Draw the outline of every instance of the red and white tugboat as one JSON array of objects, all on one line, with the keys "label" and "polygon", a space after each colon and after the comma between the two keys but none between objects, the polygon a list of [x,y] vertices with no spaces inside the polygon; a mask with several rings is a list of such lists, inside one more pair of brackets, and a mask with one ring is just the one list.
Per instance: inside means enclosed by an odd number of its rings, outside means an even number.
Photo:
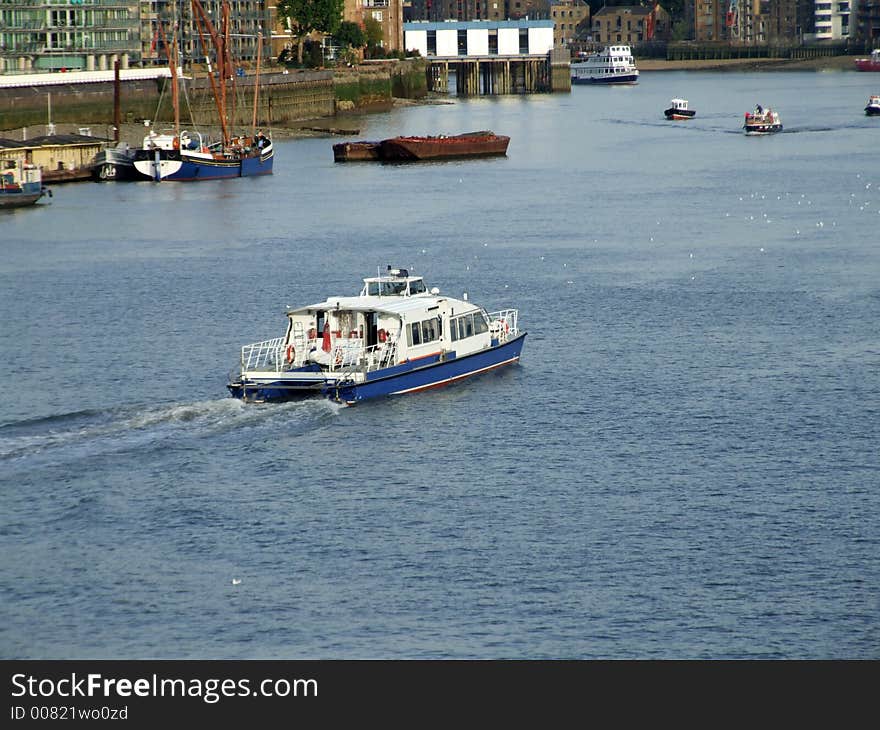
[{"label": "red and white tugboat", "polygon": [[746,112],[743,128],[745,131],[746,135],[764,135],[781,132],[783,127],[778,113],[770,109],[764,109],[761,105],[757,105],[754,112]]}]

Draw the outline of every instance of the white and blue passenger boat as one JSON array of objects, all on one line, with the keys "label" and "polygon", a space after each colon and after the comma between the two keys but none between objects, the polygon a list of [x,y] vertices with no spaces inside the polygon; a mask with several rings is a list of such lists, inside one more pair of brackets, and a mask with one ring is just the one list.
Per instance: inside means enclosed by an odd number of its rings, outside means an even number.
[{"label": "white and blue passenger boat", "polygon": [[469,301],[466,294],[460,299],[441,295],[438,288],[428,289],[422,277],[409,274],[408,270],[388,267],[387,274],[366,278],[359,296],[331,297],[322,302],[287,311],[288,322],[284,337],[242,346],[239,369],[227,386],[233,396],[248,401],[283,401],[310,394],[321,394],[350,405],[365,399],[420,391],[443,385],[518,362],[526,333],[518,328],[518,309],[504,309],[490,313]]},{"label": "white and blue passenger boat", "polygon": [[639,72],[637,68],[631,51],[631,47],[627,45],[609,45],[599,51],[584,58],[580,57],[570,64],[571,84],[614,85],[633,85],[638,83]]}]

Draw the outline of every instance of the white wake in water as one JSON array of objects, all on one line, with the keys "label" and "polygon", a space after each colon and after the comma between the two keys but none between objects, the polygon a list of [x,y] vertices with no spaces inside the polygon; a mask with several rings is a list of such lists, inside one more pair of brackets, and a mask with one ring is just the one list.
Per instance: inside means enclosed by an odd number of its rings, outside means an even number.
[{"label": "white wake in water", "polygon": [[0,462],[42,454],[63,453],[67,457],[85,456],[134,448],[146,448],[184,439],[196,439],[229,432],[279,428],[287,430],[301,431],[320,426],[323,421],[336,415],[343,407],[326,399],[318,398],[281,404],[247,404],[232,398],[153,406],[125,406],[117,409],[60,415],[37,420],[7,425],[0,429]]}]

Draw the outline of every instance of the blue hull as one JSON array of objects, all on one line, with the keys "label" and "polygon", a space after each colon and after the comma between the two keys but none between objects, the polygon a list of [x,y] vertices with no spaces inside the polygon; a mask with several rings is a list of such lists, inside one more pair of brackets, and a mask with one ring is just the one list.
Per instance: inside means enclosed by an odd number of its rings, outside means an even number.
[{"label": "blue hull", "polygon": [[[229,383],[227,387],[233,397],[247,401],[264,402],[281,402],[306,396],[322,394],[327,390],[327,381],[304,377],[299,379],[291,373],[290,377],[268,382],[256,382],[239,379]],[[320,366],[314,365],[298,369],[297,372],[316,374],[321,372]]]},{"label": "blue hull", "polygon": [[572,77],[571,83],[577,85],[602,85],[627,84],[632,85],[638,82],[638,74],[627,74],[625,75],[613,76],[612,78],[590,77]]},{"label": "blue hull", "polygon": [[351,404],[367,399],[414,392],[441,386],[506,365],[515,363],[519,360],[526,332],[504,343],[465,357],[442,360],[437,356],[407,363],[374,373],[363,383],[334,385],[327,389],[327,394],[336,401]]},{"label": "blue hull", "polygon": [[15,190],[5,189],[0,189],[0,208],[13,208],[31,205],[37,202],[47,191],[42,186],[40,182],[34,183],[25,183]]},{"label": "blue hull", "polygon": [[172,181],[191,181],[224,179],[272,174],[273,161],[274,157],[272,149],[268,154],[259,156],[227,161],[192,159],[182,155],[182,164],[180,170],[162,179]]}]

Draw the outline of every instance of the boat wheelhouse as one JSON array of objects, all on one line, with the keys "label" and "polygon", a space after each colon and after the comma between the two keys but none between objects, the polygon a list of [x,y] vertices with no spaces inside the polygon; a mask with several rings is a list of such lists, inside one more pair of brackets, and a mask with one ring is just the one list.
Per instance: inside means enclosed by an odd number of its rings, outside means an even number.
[{"label": "boat wheelhouse", "polygon": [[585,60],[579,60],[571,63],[571,82],[575,84],[632,85],[638,82],[639,71],[636,67],[630,45],[611,45],[598,52],[588,56]]},{"label": "boat wheelhouse", "polygon": [[121,142],[113,147],[108,147],[98,153],[89,165],[93,181],[122,181],[135,180],[141,178],[141,173],[134,167],[135,152],[127,143]]},{"label": "boat wheelhouse", "polygon": [[331,297],[321,302],[287,311],[287,327],[284,336],[242,347],[239,368],[227,386],[233,396],[248,401],[281,401],[311,394],[323,394],[339,402],[350,404],[369,398],[413,392],[443,385],[518,361],[526,333],[519,330],[517,309],[503,309],[491,313],[467,300],[442,296],[437,288],[428,289],[422,277],[389,267],[386,274],[365,278],[363,288],[358,296]]},{"label": "boat wheelhouse", "polygon": [[695,116],[695,110],[689,108],[689,104],[688,100],[679,98],[674,98],[670,102],[670,106],[664,112],[665,118],[672,120],[681,120],[690,119]]}]

